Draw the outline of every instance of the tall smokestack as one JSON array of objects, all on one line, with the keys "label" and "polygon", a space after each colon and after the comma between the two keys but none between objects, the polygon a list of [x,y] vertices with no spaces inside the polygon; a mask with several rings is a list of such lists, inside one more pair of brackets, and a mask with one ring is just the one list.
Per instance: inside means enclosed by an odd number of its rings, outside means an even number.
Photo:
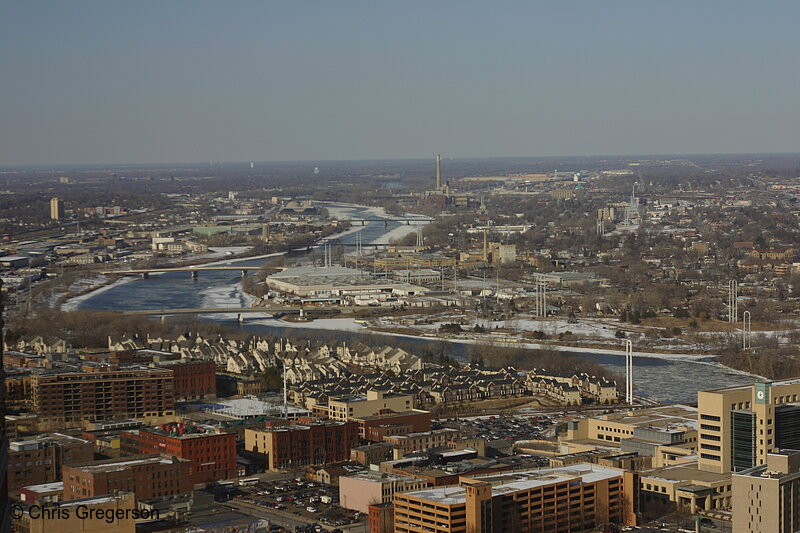
[{"label": "tall smokestack", "polygon": [[436,165],[436,188],[437,190],[441,190],[441,156],[437,154]]}]

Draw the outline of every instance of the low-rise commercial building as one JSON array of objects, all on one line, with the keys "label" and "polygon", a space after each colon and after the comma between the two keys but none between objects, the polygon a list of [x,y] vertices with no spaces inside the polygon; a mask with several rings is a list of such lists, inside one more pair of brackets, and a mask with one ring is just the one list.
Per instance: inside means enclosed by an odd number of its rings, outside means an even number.
[{"label": "low-rise commercial building", "polygon": [[[49,505],[45,513],[40,506],[26,506],[22,508],[22,515],[14,521],[14,530],[19,533],[68,533],[98,531],[105,533],[136,533],[136,517],[151,518],[149,514],[138,511],[134,494],[125,492],[111,495],[58,502]],[[111,516],[116,518],[107,522],[106,516]]]},{"label": "low-rise commercial building", "polygon": [[358,511],[367,514],[371,505],[386,503],[391,503],[395,495],[400,493],[422,489],[429,486],[427,481],[407,476],[381,473],[368,472],[352,476],[340,476],[339,484],[340,505],[345,508]]},{"label": "low-rise commercial building", "polygon": [[351,418],[359,424],[359,438],[372,442],[382,442],[386,436],[409,433],[423,432],[431,430],[431,415],[429,411],[417,410],[412,410],[401,412],[381,412],[371,416],[355,417]]},{"label": "low-rise commercial building", "polygon": [[334,420],[345,421],[372,416],[382,411],[390,410],[397,412],[408,412],[414,407],[414,399],[412,395],[391,393],[375,390],[370,390],[364,395],[336,397],[329,397],[327,407],[327,416]]},{"label": "low-rise commercial building", "polygon": [[447,446],[450,441],[460,436],[460,432],[452,428],[442,428],[444,429],[433,430],[425,432],[413,433],[402,435],[397,435],[386,437],[385,441],[395,447],[395,456],[398,457],[416,451],[424,451],[433,448]]}]

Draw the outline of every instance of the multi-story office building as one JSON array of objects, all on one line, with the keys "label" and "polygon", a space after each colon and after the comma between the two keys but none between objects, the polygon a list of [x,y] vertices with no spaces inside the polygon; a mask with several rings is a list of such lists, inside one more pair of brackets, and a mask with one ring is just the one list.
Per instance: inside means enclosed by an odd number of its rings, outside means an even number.
[{"label": "multi-story office building", "polygon": [[358,424],[354,422],[321,422],[315,423],[245,430],[245,450],[266,454],[268,469],[275,470],[303,466],[324,464],[349,460],[351,449],[358,445]]},{"label": "multi-story office building", "polygon": [[733,475],[733,500],[732,511],[733,533],[793,533],[800,530],[800,450],[782,450],[767,454],[766,463]]},{"label": "multi-story office building", "polygon": [[462,477],[460,487],[446,487],[396,494],[394,524],[396,533],[450,532],[455,533],[497,531],[525,533],[564,531],[581,531],[598,527],[609,522],[628,525],[636,525],[636,498],[638,481],[634,473],[587,464],[580,464],[566,467],[497,474],[486,476]]},{"label": "multi-story office building", "polygon": [[9,490],[14,490],[24,486],[56,482],[62,479],[62,466],[70,464],[83,463],[94,459],[94,446],[90,441],[57,433],[41,435],[23,440],[12,441],[8,447],[8,474],[7,478]]},{"label": "multi-story office building", "polygon": [[157,498],[189,493],[192,491],[191,464],[189,460],[153,454],[152,455],[138,456],[76,464],[63,467],[63,500],[98,496],[123,491],[135,493],[137,499]]},{"label": "multi-story office building", "polygon": [[86,421],[90,422],[129,418],[141,419],[149,423],[162,423],[171,420],[174,415],[173,373],[169,370],[144,368],[118,369],[112,367],[87,365],[78,372],[37,371],[31,377],[32,403],[42,429],[73,427],[79,427]]},{"label": "multi-story office building", "polygon": [[713,472],[724,473],[746,470],[755,466],[766,464],[768,454],[779,449],[800,449],[800,379],[788,380],[700,391],[698,395],[698,410],[699,436],[698,441],[699,469]]},{"label": "multi-story office building", "polygon": [[64,218],[64,205],[63,200],[56,197],[50,199],[50,218],[53,220],[60,220]]},{"label": "multi-story office building", "polygon": [[[124,456],[146,454],[163,454],[191,461],[191,479],[194,484],[232,478],[237,476],[236,455],[236,436],[231,433],[188,433],[180,434],[176,431],[168,432],[161,429],[147,429],[128,432],[121,434],[120,450]],[[178,429],[176,426],[168,429]]]}]

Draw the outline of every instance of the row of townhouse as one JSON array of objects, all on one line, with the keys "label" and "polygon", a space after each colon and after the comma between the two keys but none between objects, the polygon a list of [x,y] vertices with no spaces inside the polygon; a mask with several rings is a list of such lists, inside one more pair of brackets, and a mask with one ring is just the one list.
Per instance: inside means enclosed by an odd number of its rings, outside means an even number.
[{"label": "row of townhouse", "polygon": [[329,398],[363,395],[372,390],[388,393],[411,395],[414,399],[414,407],[420,408],[436,404],[453,403],[520,396],[528,393],[524,378],[513,368],[509,369],[491,370],[459,369],[451,368],[428,368],[397,375],[393,373],[379,373],[352,375],[335,379],[323,379],[294,384],[289,391],[293,402],[310,410],[315,406],[326,405]]},{"label": "row of townhouse", "polygon": [[534,394],[540,394],[553,398],[564,404],[576,404],[585,399],[602,404],[618,402],[618,392],[616,382],[603,377],[591,376],[585,373],[564,373],[548,371],[543,369],[533,369],[528,374],[526,381],[526,387]]},{"label": "row of townhouse", "polygon": [[265,337],[250,335],[239,338],[224,338],[220,336],[205,337],[199,334],[186,334],[173,339],[151,338],[126,338],[118,340],[109,339],[109,350],[134,350],[151,349],[180,354],[182,358],[213,360],[218,367],[230,373],[250,375],[265,372],[268,368],[285,367],[287,371],[287,380],[291,383],[337,378],[349,373],[370,369],[400,373],[421,369],[423,365],[420,358],[401,349],[387,346],[377,348],[367,346],[361,343],[301,342],[275,337]]}]

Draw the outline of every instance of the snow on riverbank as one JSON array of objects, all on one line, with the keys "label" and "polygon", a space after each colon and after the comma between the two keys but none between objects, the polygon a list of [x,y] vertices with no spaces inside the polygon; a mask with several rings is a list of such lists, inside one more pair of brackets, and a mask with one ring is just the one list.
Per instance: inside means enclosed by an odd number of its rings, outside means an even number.
[{"label": "snow on riverbank", "polygon": [[264,320],[262,319],[250,320],[246,320],[246,324],[256,324],[274,327],[297,328],[355,332],[362,331],[364,327],[351,318],[339,318],[317,319],[307,322],[297,322],[275,319]]},{"label": "snow on riverbank", "polygon": [[[77,309],[81,303],[90,298],[124,284],[133,281],[138,278],[130,277],[124,277],[110,284],[102,286],[84,294],[67,299],[61,306],[61,311],[73,311]],[[105,282],[105,279],[99,283]]]}]

